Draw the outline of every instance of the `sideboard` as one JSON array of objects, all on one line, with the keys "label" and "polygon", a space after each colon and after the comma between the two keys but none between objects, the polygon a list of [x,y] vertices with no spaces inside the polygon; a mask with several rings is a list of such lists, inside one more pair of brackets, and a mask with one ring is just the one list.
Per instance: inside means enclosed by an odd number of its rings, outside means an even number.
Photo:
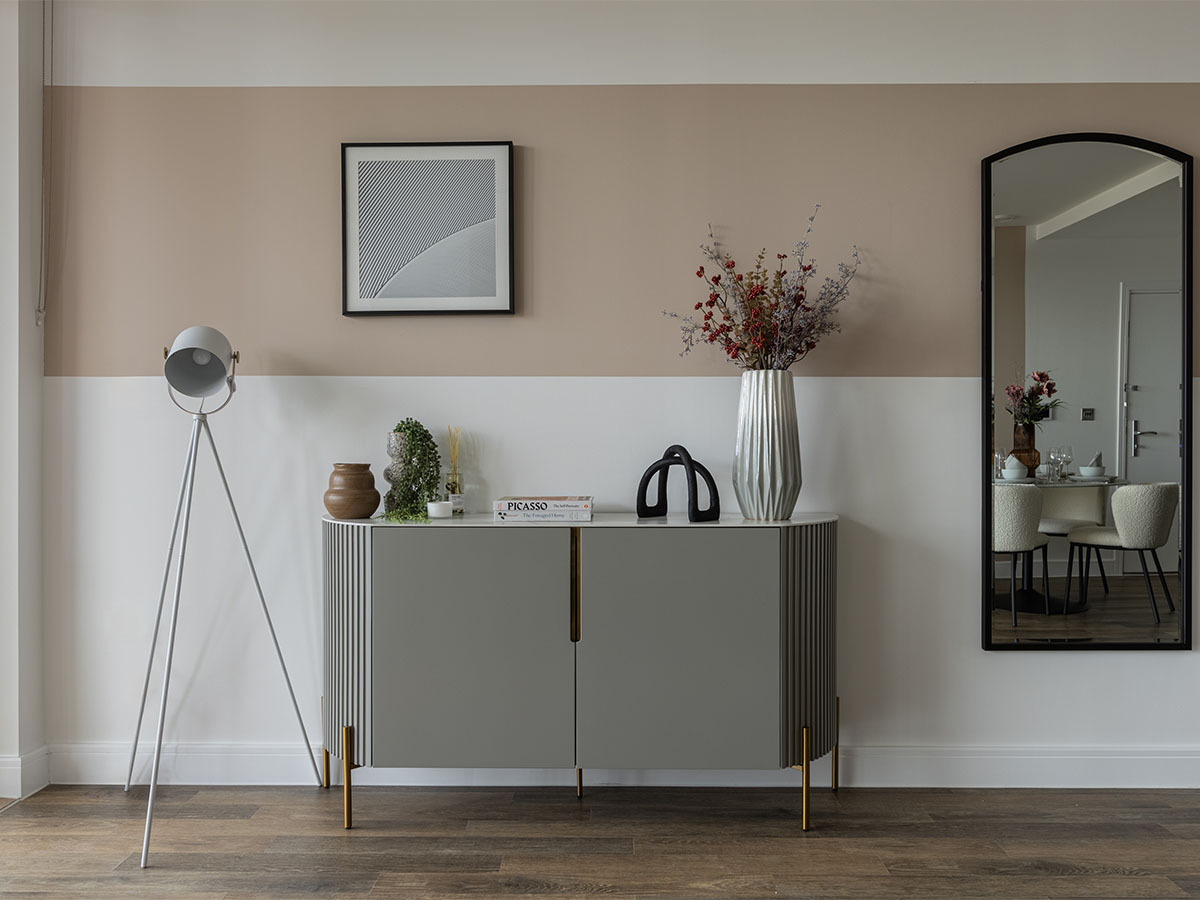
[{"label": "sideboard", "polygon": [[580,795],[584,769],[801,769],[803,830],[808,828],[810,761],[833,752],[833,783],[837,787],[838,703],[836,693],[836,515],[808,514],[781,523],[731,519],[689,524],[684,516],[639,520],[631,514],[599,514],[586,523],[494,523],[488,514],[399,526],[374,520],[323,520],[323,781],[328,788],[330,755],[342,760],[345,828],[352,825],[351,770],[360,766],[574,768]]}]

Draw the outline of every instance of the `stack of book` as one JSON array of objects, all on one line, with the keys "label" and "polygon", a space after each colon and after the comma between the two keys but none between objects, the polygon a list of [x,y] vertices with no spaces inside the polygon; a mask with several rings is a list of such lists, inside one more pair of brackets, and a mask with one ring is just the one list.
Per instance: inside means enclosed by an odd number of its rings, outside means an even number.
[{"label": "stack of book", "polygon": [[562,521],[567,522],[590,521],[592,517],[593,501],[592,496],[509,496],[493,501],[494,520],[498,522],[510,522]]}]

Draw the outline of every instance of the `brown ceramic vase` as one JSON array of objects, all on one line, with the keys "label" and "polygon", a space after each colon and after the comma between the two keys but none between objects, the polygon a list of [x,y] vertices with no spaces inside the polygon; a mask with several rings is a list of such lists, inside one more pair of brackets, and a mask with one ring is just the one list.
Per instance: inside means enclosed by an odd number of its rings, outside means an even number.
[{"label": "brown ceramic vase", "polygon": [[338,519],[359,519],[371,517],[380,503],[380,493],[376,490],[374,478],[368,463],[334,463],[332,472],[329,479],[329,488],[324,495],[324,504],[331,517]]}]

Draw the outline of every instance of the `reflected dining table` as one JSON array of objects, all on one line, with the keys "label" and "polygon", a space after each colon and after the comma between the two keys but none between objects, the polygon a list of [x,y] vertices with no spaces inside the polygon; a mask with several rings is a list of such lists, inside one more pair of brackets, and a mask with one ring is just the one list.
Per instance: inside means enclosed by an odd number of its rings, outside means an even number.
[{"label": "reflected dining table", "polygon": [[[1114,488],[1131,483],[1127,479],[1115,477],[1101,478],[1087,478],[1067,475],[1056,481],[1045,478],[1004,479],[996,477],[992,482],[997,486],[1034,485],[1043,490],[1057,490]],[[1017,611],[1044,614],[1046,607],[1044,595],[1034,587],[1033,570],[1033,554],[1026,553],[1024,557],[1021,586],[1016,592]],[[1050,595],[1050,615],[1074,615],[1085,611],[1089,608],[1083,599],[1071,604],[1068,598],[1056,598]],[[1000,592],[993,590],[993,610],[1010,610],[1010,600],[1008,591]]]}]

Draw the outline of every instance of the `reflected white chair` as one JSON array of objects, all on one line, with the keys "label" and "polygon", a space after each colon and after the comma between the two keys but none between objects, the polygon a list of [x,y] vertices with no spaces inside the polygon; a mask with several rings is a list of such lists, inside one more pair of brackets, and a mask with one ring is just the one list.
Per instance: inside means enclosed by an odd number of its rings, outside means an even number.
[{"label": "reflected white chair", "polygon": [[[1104,526],[1106,519],[1107,487],[1072,487],[1054,488],[1044,488],[1044,499],[1038,531],[1050,537],[1066,537],[1072,529],[1091,526]],[[1097,548],[1095,555],[1105,594],[1110,591],[1100,552]],[[1072,567],[1074,547],[1069,549],[1068,570]],[[1082,574],[1085,559],[1081,558],[1079,564]],[[1090,557],[1092,550],[1088,548],[1087,553]]]},{"label": "reflected white chair", "polygon": [[[1085,549],[1110,548],[1138,553],[1155,622],[1161,621],[1145,556],[1147,550],[1151,552],[1169,609],[1175,610],[1156,550],[1168,542],[1178,503],[1180,487],[1178,483],[1152,483],[1121,486],[1112,493],[1112,507],[1114,527],[1085,526],[1072,529],[1068,535],[1072,550],[1078,546],[1082,555]],[[1080,596],[1086,602],[1089,567],[1085,567],[1081,579]],[[1067,580],[1067,596],[1069,600],[1071,573],[1068,567]]]},{"label": "reflected white chair", "polygon": [[994,485],[993,490],[993,521],[992,552],[1010,554],[1010,599],[1013,627],[1017,626],[1016,586],[1018,562],[1026,555],[1040,549],[1042,553],[1042,579],[1046,605],[1045,612],[1049,616],[1049,582],[1047,558],[1048,537],[1038,532],[1043,502],[1043,492],[1034,485]]}]

